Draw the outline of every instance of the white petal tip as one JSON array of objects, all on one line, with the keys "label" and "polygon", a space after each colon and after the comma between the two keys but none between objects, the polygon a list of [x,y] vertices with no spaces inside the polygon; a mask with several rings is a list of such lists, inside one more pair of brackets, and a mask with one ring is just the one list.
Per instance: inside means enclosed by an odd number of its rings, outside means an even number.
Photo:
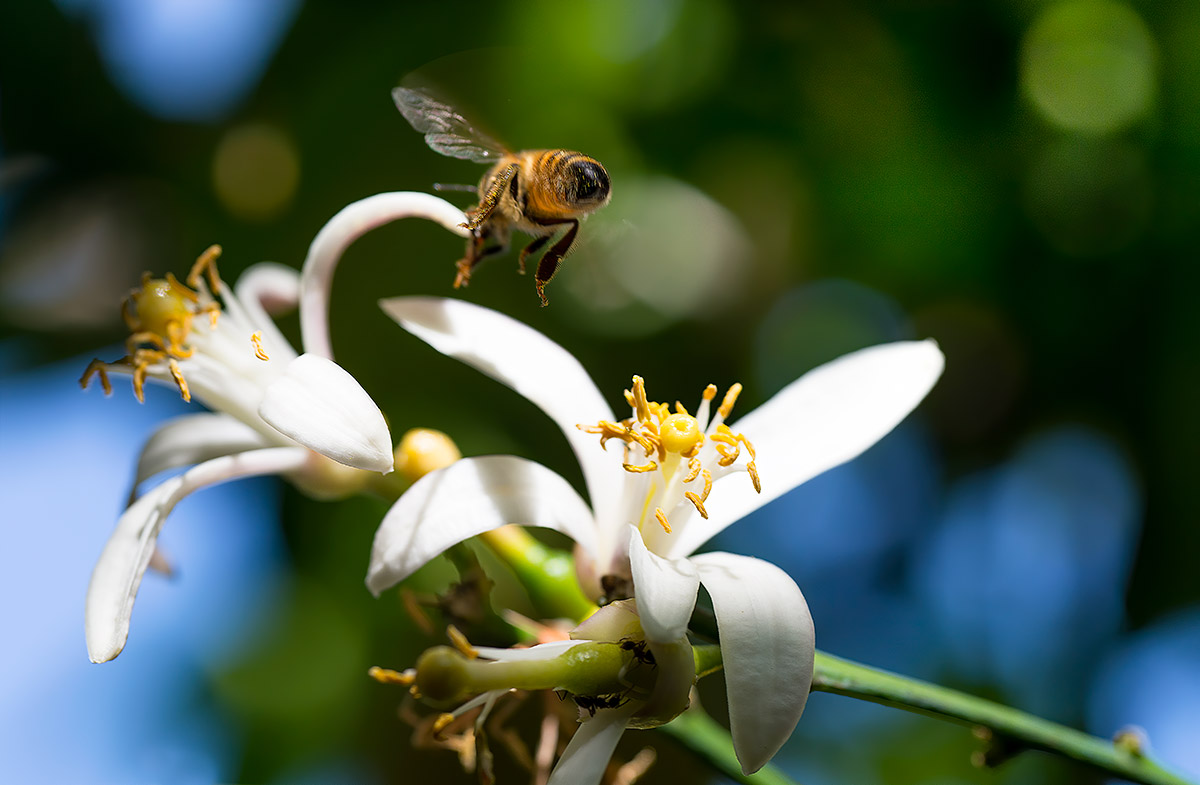
[{"label": "white petal tip", "polygon": [[292,361],[282,376],[270,385],[259,408],[259,415],[272,427],[301,444],[338,462],[352,467],[386,474],[394,469],[390,432],[380,410],[352,376],[332,361],[315,354],[304,354]]}]

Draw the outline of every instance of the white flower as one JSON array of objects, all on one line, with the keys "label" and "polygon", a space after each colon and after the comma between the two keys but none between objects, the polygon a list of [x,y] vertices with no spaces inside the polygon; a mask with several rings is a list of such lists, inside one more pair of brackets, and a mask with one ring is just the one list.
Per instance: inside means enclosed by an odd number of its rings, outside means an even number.
[{"label": "white flower", "polygon": [[[647,639],[660,644],[684,636],[701,582],[712,597],[721,637],[734,746],[746,773],[764,766],[789,736],[803,711],[813,673],[814,629],[804,598],[790,576],[765,561],[726,553],[690,554],[725,527],[805,481],[860,454],[890,431],[922,400],[941,373],[944,357],[932,341],[885,344],[848,355],[806,374],[736,423],[736,432],[722,427],[736,396],[736,389],[710,418],[714,390],[707,390],[680,439],[662,438],[664,407],[646,400],[638,379],[628,395],[633,417],[620,424],[580,364],[569,353],[538,332],[496,312],[456,301],[433,298],[397,298],[380,303],[402,326],[442,352],[468,362],[533,401],[559,425],[578,457],[592,503],[591,509],[562,477],[534,462],[511,456],[468,458],[419,480],[389,511],[376,536],[366,583],[377,595],[456,542],[508,523],[548,527],[570,535],[578,544],[581,576],[607,577],[610,588],[630,576]],[[622,450],[600,450],[596,434],[624,441]]]},{"label": "white flower", "polygon": [[[268,474],[283,474],[311,495],[336,496],[362,489],[372,472],[389,473],[393,467],[391,436],[381,412],[355,379],[331,360],[326,319],[327,290],[341,252],[360,234],[384,221],[410,216],[428,217],[455,231],[465,216],[446,202],[421,194],[381,194],[346,207],[316,236],[302,275],[282,265],[262,264],[247,270],[232,293],[215,270],[216,245],[200,257],[185,285],[172,277],[145,280],[125,304],[124,313],[131,330],[126,357],[116,363],[92,362],[81,382],[97,374],[106,392],[111,392],[110,372],[132,375],[135,394],[141,400],[146,377],[177,386],[185,400],[196,399],[212,411],[172,419],[151,436],[143,448],[135,473],[134,492],[95,568],[88,591],[85,627],[89,656],[94,663],[112,660],[125,646],[133,603],[165,519],[178,502],[195,490],[237,478]],[[267,313],[293,307],[299,302],[307,352],[297,355]],[[187,466],[193,467],[136,497],[138,486],[158,473]]]}]

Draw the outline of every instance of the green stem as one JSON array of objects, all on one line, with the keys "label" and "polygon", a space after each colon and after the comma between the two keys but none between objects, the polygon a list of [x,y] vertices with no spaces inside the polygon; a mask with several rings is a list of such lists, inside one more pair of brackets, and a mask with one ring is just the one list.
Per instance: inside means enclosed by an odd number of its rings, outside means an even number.
[{"label": "green stem", "polygon": [[502,560],[511,568],[537,608],[549,616],[563,617],[580,622],[596,611],[596,605],[585,597],[575,577],[574,562],[570,554],[545,546],[520,527],[509,525],[483,533],[478,537]]},{"label": "green stem", "polygon": [[729,732],[700,708],[693,707],[668,724],[656,729],[670,736],[714,768],[734,781],[748,785],[798,785],[770,763],[751,776],[744,774],[734,752]]},{"label": "green stem", "polygon": [[998,738],[1014,753],[1024,749],[1035,749],[1067,757],[1127,780],[1148,785],[1193,785],[1189,781],[1168,771],[1139,751],[1039,718],[1018,710],[943,687],[852,662],[817,651],[813,690],[833,693],[967,725],[981,727],[993,738]]}]

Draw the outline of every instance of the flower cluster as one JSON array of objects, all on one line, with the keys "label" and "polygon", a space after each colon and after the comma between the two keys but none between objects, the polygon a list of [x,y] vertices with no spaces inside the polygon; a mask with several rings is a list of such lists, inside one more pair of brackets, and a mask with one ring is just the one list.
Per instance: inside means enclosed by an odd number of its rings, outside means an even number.
[{"label": "flower cluster", "polygon": [[[88,594],[86,630],[90,657],[97,663],[114,658],[125,644],[133,601],[166,516],[180,499],[203,486],[254,474],[280,474],[314,497],[329,498],[383,487],[395,499],[376,533],[366,583],[377,596],[459,542],[515,524],[553,529],[574,539],[576,577],[594,613],[575,622],[569,639],[511,650],[474,647],[456,632],[456,647],[431,648],[409,672],[373,670],[379,680],[398,683],[447,710],[434,724],[435,734],[474,708],[480,725],[497,698],[511,690],[555,689],[571,695],[579,709],[579,728],[549,778],[552,785],[598,782],[623,730],[666,724],[685,710],[707,648],[694,647],[690,628],[701,585],[711,598],[720,642],[734,748],[746,774],[762,768],[787,740],[803,712],[814,670],[815,629],[803,595],[788,574],[766,561],[731,553],[697,551],[726,527],[807,480],[862,453],[916,408],[942,372],[943,357],[932,341],[891,343],[856,352],[808,373],[744,416],[733,417],[742,386],[704,388],[694,407],[652,400],[644,377],[635,375],[621,399],[628,416],[618,416],[577,360],[546,336],[495,311],[452,299],[411,297],[383,300],[380,306],[401,326],[442,353],[462,360],[528,398],[558,425],[578,459],[586,483],[587,501],[557,472],[524,458],[500,455],[462,458],[445,440],[408,439],[394,452],[385,419],[362,387],[333,361],[326,319],[329,286],[340,254],[358,235],[384,222],[415,214],[461,233],[462,212],[424,194],[382,194],[346,207],[317,236],[301,274],[275,264],[252,267],[231,291],[216,272],[216,247],[204,253],[186,280],[145,278],[123,311],[131,332],[124,359],[90,364],[82,381],[95,376],[111,392],[110,374],[128,374],[140,400],[146,378],[161,381],[212,410],[166,423],[146,444],[136,471],[135,487],[167,470],[192,467],[132,498],[96,568]],[[306,353],[293,350],[271,320],[269,313],[299,304]],[[407,491],[379,479],[396,465],[415,481]]]}]

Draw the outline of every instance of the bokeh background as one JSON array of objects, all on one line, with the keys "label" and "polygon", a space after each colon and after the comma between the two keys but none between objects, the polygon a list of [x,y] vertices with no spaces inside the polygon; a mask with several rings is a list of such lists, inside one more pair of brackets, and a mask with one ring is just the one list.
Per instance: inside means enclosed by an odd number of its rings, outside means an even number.
[{"label": "bokeh background", "polygon": [[[121,355],[119,301],[145,270],[182,274],[207,244],[222,243],[226,278],[260,259],[299,265],[316,230],[344,204],[377,192],[477,181],[480,168],[430,152],[390,103],[396,83],[431,86],[512,147],[573,147],[605,161],[614,182],[613,204],[589,222],[542,309],[512,255],[485,264],[465,291],[449,288],[462,243],[431,223],[403,222],[376,230],[351,248],[338,272],[332,307],[335,351],[401,430],[418,425],[445,429],[468,454],[516,452],[581,479],[560,433],[527,402],[407,336],[372,306],[379,297],[414,293],[463,297],[523,319],[574,351],[615,404],[633,372],[647,377],[651,397],[692,401],[706,383],[745,382],[744,412],[817,363],[878,341],[934,336],[948,355],[946,376],[918,413],[864,457],[807,484],[727,532],[713,545],[778,561],[807,592],[824,650],[989,696],[1105,736],[1130,723],[1145,727],[1155,753],[1200,778],[1200,454],[1200,309],[1195,308],[1200,217],[1200,6],[1190,0],[741,3],[724,0],[503,0],[479,6],[309,0],[25,0],[0,4],[0,476],[5,499],[0,550],[0,781],[37,783],[473,782],[447,751],[412,750],[398,692],[365,679],[368,665],[406,667],[433,639],[416,629],[395,592],[375,601],[360,583],[382,504],[367,498],[330,506],[269,480],[236,483],[193,496],[174,513],[161,542],[179,571],[145,581],[125,654],[103,667],[86,662],[82,600],[91,568],[121,508],[139,444],[161,420],[189,409],[167,388],[154,388],[139,406],[121,379],[111,400],[75,384],[88,359]],[[818,693],[777,763],[804,783],[1088,783],[1099,776],[1030,752],[993,771],[970,766],[978,743],[962,728]],[[627,734],[620,755],[658,746],[648,782],[701,781],[714,776],[655,733]],[[417,592],[442,587],[451,571],[437,563],[412,583]],[[496,763],[508,782],[527,779],[501,749]],[[720,716],[719,676],[702,693]]]}]

